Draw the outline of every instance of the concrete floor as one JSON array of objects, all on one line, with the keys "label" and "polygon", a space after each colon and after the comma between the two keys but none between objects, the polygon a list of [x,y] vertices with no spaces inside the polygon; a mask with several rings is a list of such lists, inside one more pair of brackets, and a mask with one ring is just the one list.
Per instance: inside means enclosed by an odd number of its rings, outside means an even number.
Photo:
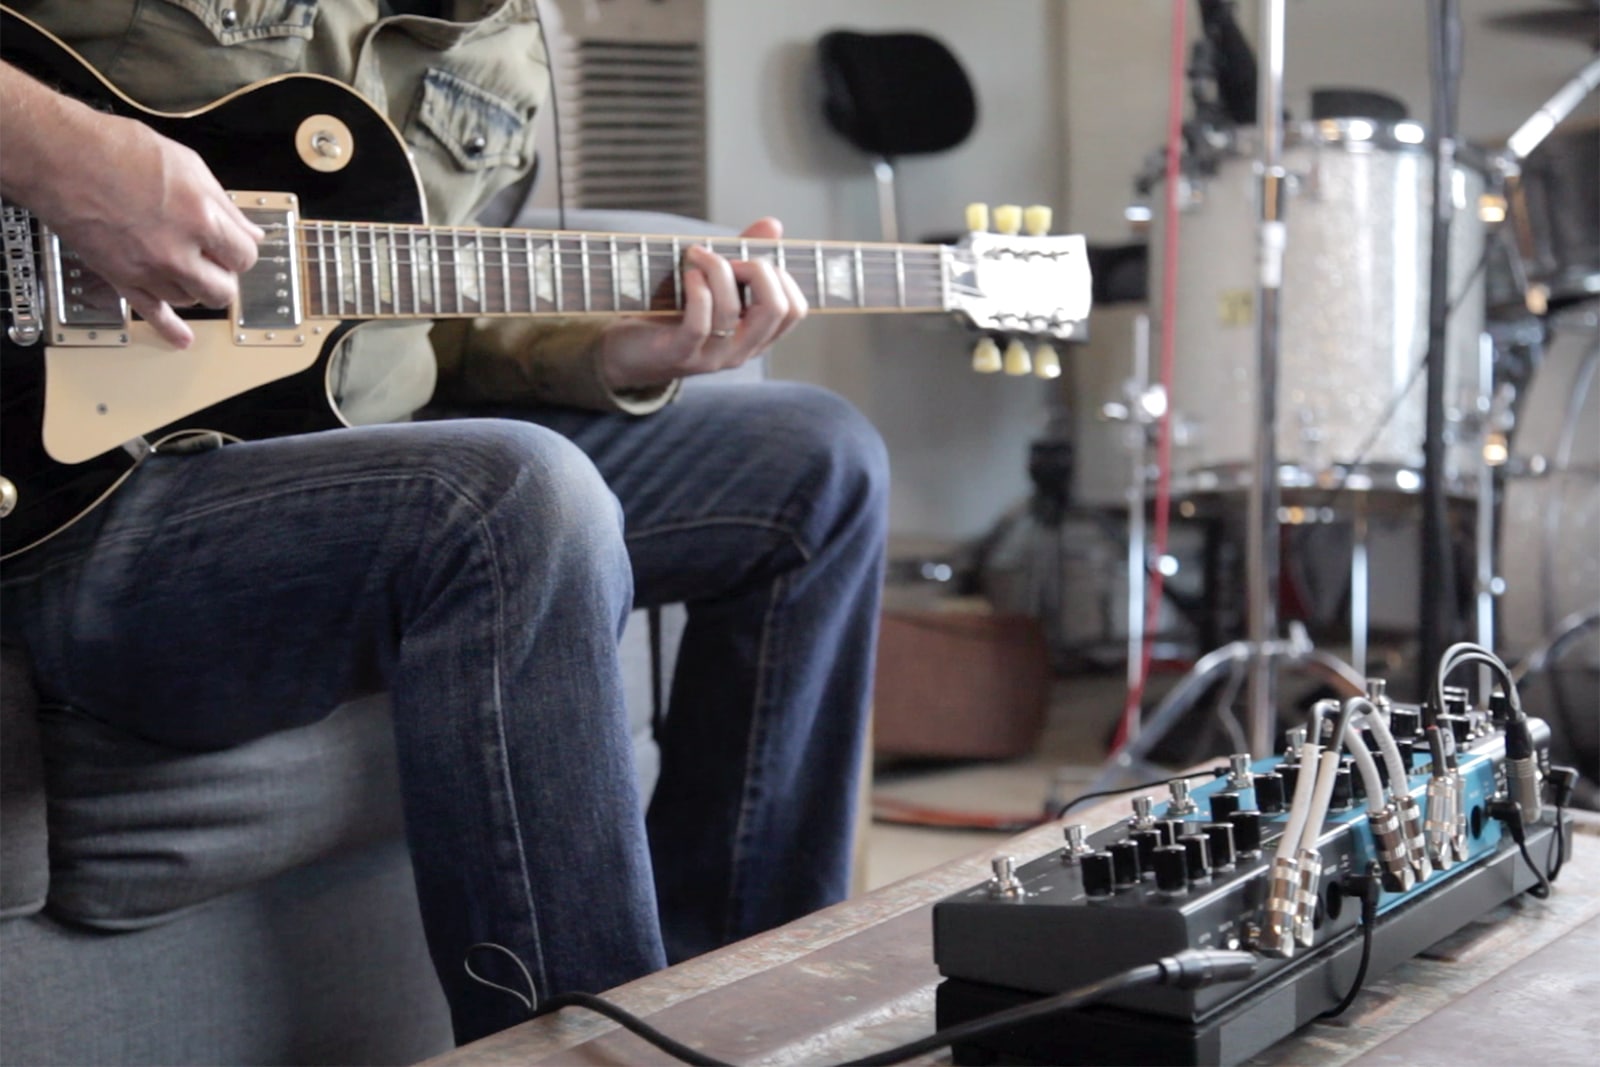
[{"label": "concrete floor", "polygon": [[[1048,797],[1062,803],[1084,789],[1097,773],[1106,754],[1106,741],[1122,709],[1127,690],[1121,673],[1084,675],[1060,679],[1053,685],[1049,712],[1040,742],[1033,754],[1012,760],[983,762],[878,763],[872,789],[879,798],[953,811],[1036,819],[1044,810]],[[1001,832],[924,828],[873,822],[869,828],[858,885],[870,890],[990,846],[1007,834]]]}]

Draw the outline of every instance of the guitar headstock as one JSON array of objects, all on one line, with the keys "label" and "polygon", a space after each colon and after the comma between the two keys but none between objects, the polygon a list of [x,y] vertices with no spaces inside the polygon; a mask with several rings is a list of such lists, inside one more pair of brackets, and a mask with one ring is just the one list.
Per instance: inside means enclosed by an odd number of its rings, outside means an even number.
[{"label": "guitar headstock", "polygon": [[[973,352],[973,370],[1054,378],[1061,374],[1059,355],[1049,341],[1076,337],[1091,307],[1091,277],[1085,240],[1081,235],[1049,235],[1052,211],[1044,206],[997,205],[991,213],[985,204],[973,204],[967,210],[968,235],[951,250],[952,271],[946,295],[949,306],[987,334],[1009,339],[1003,352],[995,336],[985,336]],[[1030,354],[1024,339],[1044,341]]]}]

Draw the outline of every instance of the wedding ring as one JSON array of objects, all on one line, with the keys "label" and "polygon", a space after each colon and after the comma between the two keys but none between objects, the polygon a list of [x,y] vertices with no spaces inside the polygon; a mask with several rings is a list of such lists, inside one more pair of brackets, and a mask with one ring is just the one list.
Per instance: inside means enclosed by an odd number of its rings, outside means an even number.
[{"label": "wedding ring", "polygon": [[736,329],[714,329],[710,331],[710,336],[718,338],[727,338],[734,335]]}]

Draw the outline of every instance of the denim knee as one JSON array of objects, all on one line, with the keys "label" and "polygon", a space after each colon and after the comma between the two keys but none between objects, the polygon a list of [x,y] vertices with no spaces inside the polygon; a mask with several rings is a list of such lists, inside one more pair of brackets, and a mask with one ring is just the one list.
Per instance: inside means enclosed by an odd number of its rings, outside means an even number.
[{"label": "denim knee", "polygon": [[762,388],[772,390],[773,410],[762,416],[768,434],[781,437],[792,454],[804,461],[797,464],[805,483],[796,488],[820,502],[831,501],[849,516],[866,520],[873,529],[886,528],[890,470],[887,448],[876,427],[848,400],[826,389],[800,383],[768,383]]}]

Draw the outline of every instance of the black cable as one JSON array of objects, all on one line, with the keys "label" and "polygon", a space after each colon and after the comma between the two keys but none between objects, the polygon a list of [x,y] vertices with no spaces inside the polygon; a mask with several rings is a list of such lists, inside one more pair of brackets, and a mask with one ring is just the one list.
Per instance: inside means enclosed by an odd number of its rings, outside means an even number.
[{"label": "black cable", "polygon": [[1381,886],[1380,878],[1376,870],[1376,865],[1372,865],[1364,875],[1347,877],[1341,884],[1341,891],[1348,895],[1359,895],[1361,902],[1362,952],[1356,974],[1351,987],[1336,1006],[1322,1013],[1318,1018],[1329,1019],[1341,1015],[1352,1006],[1363,987],[1371,959]]},{"label": "black cable", "polygon": [[[1190,949],[1150,964],[1139,966],[1082,987],[1049,996],[938,1031],[926,1037],[847,1062],[836,1067],[883,1067],[958,1041],[970,1040],[1082,1006],[1117,991],[1142,985],[1163,984],[1190,989],[1220,981],[1239,981],[1255,973],[1257,958],[1246,952]],[[553,997],[541,1004],[531,1017],[535,1018],[568,1007],[582,1007],[607,1017],[682,1062],[709,1067],[733,1066],[672,1039],[629,1012],[600,997],[585,993],[571,993]]]},{"label": "black cable", "polygon": [[566,1007],[581,1007],[604,1016],[682,1062],[705,1067],[734,1067],[730,1063],[717,1059],[681,1043],[646,1023],[642,1019],[602,998],[589,993],[565,993],[550,998],[541,1003],[529,1018],[535,1018],[558,1011]]},{"label": "black cable", "polygon": [[[1527,890],[1528,895],[1543,900],[1551,895],[1551,883],[1546,871],[1535,862],[1528,848],[1521,807],[1516,801],[1505,798],[1497,798],[1488,802],[1486,809],[1489,815],[1501,821],[1517,846],[1522,858],[1539,882]],[[1556,832],[1559,840],[1562,830],[1558,817]]]},{"label": "black cable", "polygon": [[1227,772],[1225,768],[1217,768],[1211,770],[1183,775],[1171,776],[1156,781],[1146,782],[1122,788],[1096,791],[1082,794],[1065,803],[1055,813],[1054,818],[1059,819],[1072,809],[1087,800],[1116,796],[1141,790],[1158,788],[1174,780],[1183,780],[1202,777],[1219,777]]}]

